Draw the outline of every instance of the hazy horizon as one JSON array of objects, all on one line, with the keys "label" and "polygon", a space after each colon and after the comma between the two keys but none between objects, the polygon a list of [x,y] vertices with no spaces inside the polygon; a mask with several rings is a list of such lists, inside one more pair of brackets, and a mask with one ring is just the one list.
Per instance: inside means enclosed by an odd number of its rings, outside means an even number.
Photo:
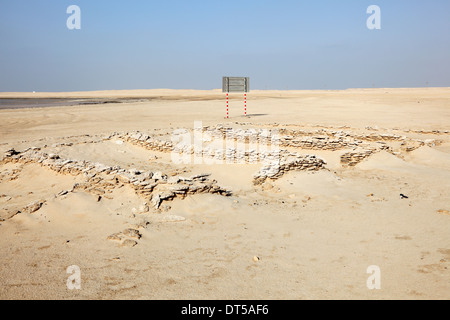
[{"label": "hazy horizon", "polygon": [[[96,90],[98,89],[88,90],[78,90],[56,91],[0,91],[0,93],[42,93],[66,93],[85,92],[118,91],[136,91],[159,90],[177,90],[184,91],[182,90],[205,91],[212,91],[217,90],[222,92],[222,88],[202,89],[178,88],[146,88],[124,89],[104,89]],[[335,91],[358,90],[363,90],[372,89],[376,90],[391,89],[443,89],[447,88],[450,89],[450,86],[438,86],[428,87],[422,86],[424,87],[364,87],[354,88],[332,89],[266,89],[254,89],[250,91]],[[31,99],[28,97],[21,97],[17,98],[13,97],[0,97],[0,99]],[[59,97],[49,98],[48,97],[42,99],[75,99],[70,97],[63,98]],[[229,95],[239,95],[242,93],[236,92],[234,93],[229,93]]]},{"label": "hazy horizon", "polygon": [[[0,92],[56,92],[163,89],[186,89],[209,90],[220,88],[222,76],[249,76],[251,90],[338,90],[368,88],[450,87],[450,38],[448,34],[450,27],[450,2],[445,0],[422,1],[416,0],[342,1],[230,1],[226,2],[206,1],[90,1],[84,0],[31,2],[23,0],[3,0],[0,5]],[[368,30],[366,22],[371,15],[365,12],[371,4],[381,8],[381,30]],[[81,30],[68,30],[66,23],[70,15],[66,11],[71,4],[81,8]]]}]

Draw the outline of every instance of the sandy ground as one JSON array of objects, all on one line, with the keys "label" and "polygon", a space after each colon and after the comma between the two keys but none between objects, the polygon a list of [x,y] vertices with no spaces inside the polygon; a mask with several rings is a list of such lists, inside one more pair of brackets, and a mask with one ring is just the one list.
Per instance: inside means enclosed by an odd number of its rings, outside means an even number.
[{"label": "sandy ground", "polygon": [[[255,91],[248,94],[248,116],[244,118],[243,95],[233,94],[230,100],[230,118],[226,119],[225,95],[220,91],[170,90],[149,90],[61,93],[0,93],[0,98],[147,98],[147,102],[8,110],[0,110],[0,160],[10,148],[19,152],[34,147],[47,154],[56,154],[62,159],[81,160],[129,169],[188,176],[206,172],[220,186],[232,192],[229,196],[201,192],[165,202],[158,208],[152,206],[149,198],[138,193],[128,184],[119,184],[101,197],[91,190],[72,189],[74,185],[86,182],[85,174],[63,174],[34,161],[18,162],[3,160],[0,165],[0,299],[450,299],[450,88],[425,88],[420,89],[359,89],[340,91]],[[366,147],[379,149],[350,166],[341,161],[344,154],[360,148],[348,147],[330,149],[290,147],[284,149],[301,154],[313,154],[326,161],[325,168],[317,171],[294,170],[260,184],[253,184],[253,176],[262,164],[177,164],[172,161],[170,152],[150,150],[110,134],[137,131],[169,139],[174,130],[182,128],[193,130],[194,121],[202,121],[203,126],[231,126],[235,128],[261,128],[301,130],[308,138],[326,132],[332,136],[343,130],[349,139],[362,140]],[[66,268],[75,264],[81,269],[81,290],[68,290]],[[130,228],[139,232],[132,247],[107,237]],[[380,267],[380,289],[369,290],[367,268],[373,265]],[[37,210],[23,209],[36,200],[45,200]]]}]

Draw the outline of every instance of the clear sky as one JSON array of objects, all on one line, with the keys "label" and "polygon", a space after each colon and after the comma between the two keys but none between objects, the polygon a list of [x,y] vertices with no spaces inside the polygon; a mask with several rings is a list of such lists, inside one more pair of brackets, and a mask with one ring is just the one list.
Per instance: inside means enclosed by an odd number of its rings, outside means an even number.
[{"label": "clear sky", "polygon": [[[414,87],[433,86],[450,86],[450,0],[307,0],[157,0],[69,0],[0,0],[0,91],[62,91],[165,88],[208,89],[221,88],[221,76],[250,76],[251,89],[337,89],[371,87]],[[366,12],[369,5],[378,5],[381,9],[381,30],[369,30],[365,24],[369,16]],[[69,30],[65,24],[69,16],[66,12],[69,5],[78,5],[81,10],[81,30]]]}]

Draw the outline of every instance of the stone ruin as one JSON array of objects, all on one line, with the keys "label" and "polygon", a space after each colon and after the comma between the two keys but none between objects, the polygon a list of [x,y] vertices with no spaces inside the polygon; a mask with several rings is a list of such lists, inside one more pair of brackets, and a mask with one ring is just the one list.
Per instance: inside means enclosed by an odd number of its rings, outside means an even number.
[{"label": "stone ruin", "polygon": [[[137,131],[105,135],[95,140],[89,135],[84,142],[68,142],[53,144],[52,148],[69,147],[77,143],[100,143],[104,141],[119,140],[153,151],[189,155],[193,157],[207,158],[226,163],[260,163],[261,167],[253,176],[253,182],[255,186],[278,179],[290,171],[300,171],[313,172],[327,169],[325,160],[315,155],[298,153],[297,150],[320,151],[344,151],[340,156],[340,162],[343,168],[352,167],[379,151],[384,150],[402,158],[402,152],[410,152],[424,145],[433,146],[440,144],[439,140],[433,139],[421,140],[399,135],[374,132],[362,134],[357,134],[344,130],[324,129],[308,130],[288,128],[277,125],[260,125],[261,128],[268,127],[268,129],[234,128],[230,126],[217,125],[202,127],[183,131],[189,134],[201,134],[211,137],[219,142],[197,150],[192,145],[180,146],[172,141],[173,136],[172,132],[164,132],[149,134]],[[222,187],[206,173],[187,177],[178,174],[122,168],[84,160],[66,159],[55,153],[42,152],[40,148],[33,147],[22,151],[8,150],[0,163],[35,163],[61,174],[84,177],[84,181],[76,184],[69,190],[63,190],[56,197],[61,197],[78,190],[90,193],[100,198],[107,198],[115,189],[127,185],[146,201],[141,211],[146,212],[152,208],[157,211],[164,210],[164,202],[200,193],[207,193],[230,196],[233,192]],[[108,236],[109,240],[118,241],[124,246],[134,246],[140,237],[138,226]],[[11,215],[23,212],[33,213],[41,208],[47,199],[41,199],[31,203]],[[178,222],[183,217],[169,216],[163,218]]]},{"label": "stone ruin", "polygon": [[231,195],[231,191],[225,189],[217,185],[217,181],[208,179],[209,174],[202,174],[189,177],[175,176],[169,176],[159,171],[158,172],[142,171],[134,169],[124,169],[118,166],[109,166],[84,160],[80,160],[64,159],[55,154],[49,154],[41,152],[39,148],[31,148],[22,152],[18,152],[13,149],[8,151],[1,163],[35,163],[61,174],[66,174],[75,176],[80,175],[85,178],[85,182],[74,184],[73,189],[66,192],[72,192],[76,190],[82,190],[100,196],[106,195],[116,188],[124,185],[128,185],[139,195],[143,197],[151,203],[155,209],[158,209],[163,201],[171,200],[177,197],[183,198],[188,195],[200,193],[209,193],[227,196]]}]

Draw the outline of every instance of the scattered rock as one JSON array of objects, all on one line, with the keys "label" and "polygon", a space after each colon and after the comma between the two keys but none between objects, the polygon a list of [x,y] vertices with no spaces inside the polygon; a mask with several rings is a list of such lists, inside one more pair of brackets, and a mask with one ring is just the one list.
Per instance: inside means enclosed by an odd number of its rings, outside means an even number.
[{"label": "scattered rock", "polygon": [[130,228],[129,229],[125,229],[122,233],[124,235],[128,237],[139,239],[141,238],[141,235],[138,230]]},{"label": "scattered rock", "polygon": [[158,171],[158,172],[153,173],[153,177],[152,178],[156,180],[165,180],[167,179],[167,175],[163,174],[163,173]]},{"label": "scattered rock", "polygon": [[166,205],[162,205],[161,208],[162,211],[167,212],[171,209],[171,206],[164,204]]},{"label": "scattered rock", "polygon": [[7,195],[0,195],[0,198],[4,198],[4,202],[8,202],[8,201],[12,200],[12,197]]},{"label": "scattered rock", "polygon": [[134,169],[129,169],[130,174],[133,175],[141,175],[142,173],[142,172],[138,170],[133,168]]},{"label": "scattered rock", "polygon": [[154,208],[158,209],[160,205],[162,200],[161,199],[159,195],[160,194],[154,194],[153,196],[152,194],[151,202]]},{"label": "scattered rock", "polygon": [[142,204],[139,208],[139,212],[141,213],[144,213],[149,212],[149,208],[145,203],[143,206]]},{"label": "scattered rock", "polygon": [[107,240],[117,241],[121,241],[123,237],[121,233],[114,233],[107,237]]},{"label": "scattered rock", "polygon": [[130,228],[137,229],[143,228],[146,229],[150,223],[150,222],[145,219],[142,219],[140,220],[134,224],[129,226],[132,227]]},{"label": "scattered rock", "polygon": [[8,157],[12,157],[12,156],[20,154],[20,152],[18,152],[14,149],[9,149],[11,150],[7,150],[5,153],[5,156]]},{"label": "scattered rock", "polygon": [[30,214],[35,212],[39,210],[45,202],[45,200],[37,200],[39,201],[35,201],[26,206],[23,210],[23,212],[28,213]]},{"label": "scattered rock", "polygon": [[167,181],[168,184],[178,184],[176,183],[180,182],[180,178],[175,176],[176,177],[169,177]]},{"label": "scattered rock", "polygon": [[200,179],[206,178],[210,176],[212,174],[207,173],[203,173],[201,174],[195,175],[190,178],[191,180]]},{"label": "scattered rock", "polygon": [[60,192],[56,195],[59,196],[63,196],[68,194],[70,192],[68,190],[64,190]]},{"label": "scattered rock", "polygon": [[4,221],[9,219],[22,212],[19,210],[13,209],[3,208],[1,209],[0,210],[0,221]]},{"label": "scattered rock", "polygon": [[121,244],[121,246],[126,247],[133,247],[137,245],[138,244],[137,241],[129,239],[125,239]]}]

